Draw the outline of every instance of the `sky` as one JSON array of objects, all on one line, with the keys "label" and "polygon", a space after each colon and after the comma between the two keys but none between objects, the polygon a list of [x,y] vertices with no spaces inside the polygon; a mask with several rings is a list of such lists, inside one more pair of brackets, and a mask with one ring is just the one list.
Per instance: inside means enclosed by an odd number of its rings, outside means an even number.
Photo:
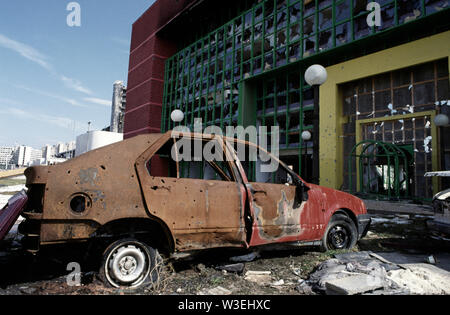
[{"label": "sky", "polygon": [[126,82],[128,69],[132,24],[153,4],[154,0],[78,0],[80,11],[80,26],[69,27],[68,20],[76,24],[76,8],[67,6],[74,1],[64,0],[16,0],[12,1],[0,0],[0,146],[26,145],[39,149],[44,146],[75,140],[77,136],[88,131],[88,122],[91,122],[90,130],[100,130],[110,125],[113,83],[118,80]]}]

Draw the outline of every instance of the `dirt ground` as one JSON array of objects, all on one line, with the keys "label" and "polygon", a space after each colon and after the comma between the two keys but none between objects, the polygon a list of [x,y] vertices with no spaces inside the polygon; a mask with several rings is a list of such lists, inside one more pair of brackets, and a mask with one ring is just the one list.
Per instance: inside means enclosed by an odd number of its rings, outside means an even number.
[{"label": "dirt ground", "polygon": [[[3,248],[0,247],[0,295],[7,295],[122,295],[133,294],[156,295],[171,295],[175,294],[186,295],[210,294],[233,295],[292,295],[319,294],[310,290],[305,292],[301,285],[321,263],[334,257],[338,252],[321,253],[314,248],[301,248],[282,250],[259,251],[256,259],[249,262],[243,262],[243,270],[236,272],[219,270],[221,266],[232,264],[230,258],[250,253],[233,250],[218,250],[207,251],[190,260],[166,261],[163,279],[157,288],[153,289],[148,288],[135,291],[129,291],[107,288],[100,281],[96,272],[82,267],[82,285],[78,287],[66,285],[66,277],[71,271],[66,271],[67,263],[78,260],[83,254],[83,248],[68,247],[47,249],[37,257],[25,255],[18,250],[8,250],[4,247],[12,244],[3,244]],[[437,255],[450,252],[450,242],[444,238],[429,234],[426,227],[426,217],[385,217],[375,217],[374,223],[367,237],[360,242],[352,251],[356,252],[360,251],[397,252],[428,255]],[[245,274],[249,271],[264,272],[255,282]]]}]

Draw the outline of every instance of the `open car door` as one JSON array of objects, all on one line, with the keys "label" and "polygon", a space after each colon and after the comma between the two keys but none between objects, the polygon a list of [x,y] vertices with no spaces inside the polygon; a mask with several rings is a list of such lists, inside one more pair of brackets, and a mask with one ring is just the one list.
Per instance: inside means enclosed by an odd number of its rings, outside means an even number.
[{"label": "open car door", "polygon": [[[246,247],[246,239],[244,214],[246,191],[241,182],[236,180],[235,172],[232,167],[233,163],[226,160],[223,138],[217,137],[206,139],[202,137],[189,134],[178,135],[174,132],[166,138],[165,142],[151,152],[144,153],[139,159],[147,162],[136,166],[148,210],[151,215],[165,222],[174,236],[177,250],[181,251],[220,247]],[[189,151],[185,145],[181,150],[183,145],[192,144],[192,150],[196,145],[200,145],[203,153],[206,145],[216,148],[222,158],[218,159],[203,159],[203,157],[189,156],[188,162],[180,156],[174,159],[173,152],[185,152]]]},{"label": "open car door", "polygon": [[25,207],[28,200],[27,194],[23,190],[21,192],[12,197],[8,202],[8,203],[0,212],[0,241],[2,241],[9,232],[14,225],[20,215]]}]

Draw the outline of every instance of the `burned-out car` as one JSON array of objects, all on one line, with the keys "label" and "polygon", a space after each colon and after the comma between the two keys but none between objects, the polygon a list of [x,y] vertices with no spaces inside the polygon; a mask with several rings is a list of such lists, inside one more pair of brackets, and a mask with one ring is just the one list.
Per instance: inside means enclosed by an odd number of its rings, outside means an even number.
[{"label": "burned-out car", "polygon": [[[85,242],[102,255],[100,272],[107,284],[117,287],[138,287],[156,280],[155,271],[162,254],[169,256],[213,248],[249,248],[272,244],[285,244],[321,246],[324,250],[351,248],[367,233],[370,223],[364,203],[359,199],[349,194],[307,183],[276,157],[252,143],[213,135],[169,132],[164,134],[141,135],[85,154],[59,165],[28,168],[25,173],[28,191],[14,197],[2,212],[2,216],[16,219],[19,214],[26,218],[18,230],[24,235],[23,245],[26,250],[36,253],[45,245]],[[190,162],[177,156],[190,154],[186,147],[180,148],[182,142],[192,144],[193,151],[211,151],[214,157],[203,161],[194,155]],[[260,172],[261,168],[272,163],[279,166],[272,172]],[[253,160],[249,158],[251,150],[262,152]]]}]

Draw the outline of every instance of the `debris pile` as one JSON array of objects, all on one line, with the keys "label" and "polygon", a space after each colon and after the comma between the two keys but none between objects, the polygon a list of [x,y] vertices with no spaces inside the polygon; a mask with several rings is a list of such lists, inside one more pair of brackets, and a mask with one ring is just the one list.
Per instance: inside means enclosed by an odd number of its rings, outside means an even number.
[{"label": "debris pile", "polygon": [[389,295],[400,294],[432,295],[441,294],[450,294],[450,272],[426,262],[430,262],[429,257],[422,257],[419,261],[417,256],[385,253],[360,252],[335,255],[336,258],[323,262],[309,278],[299,289],[306,291],[306,287],[315,292],[330,295],[346,295],[369,294]]}]

